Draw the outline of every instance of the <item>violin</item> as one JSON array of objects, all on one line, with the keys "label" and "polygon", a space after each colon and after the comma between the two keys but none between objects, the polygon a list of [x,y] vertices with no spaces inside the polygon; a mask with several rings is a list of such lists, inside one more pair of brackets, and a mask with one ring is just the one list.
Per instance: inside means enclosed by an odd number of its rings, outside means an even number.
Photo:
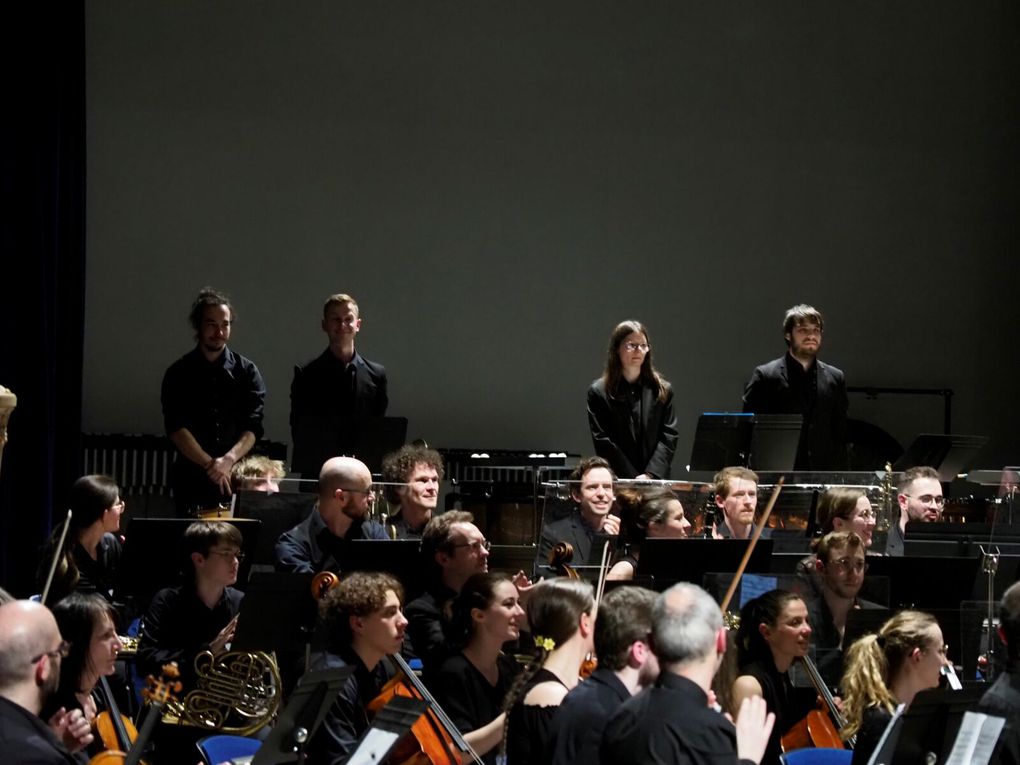
[{"label": "violin", "polygon": [[782,752],[811,747],[836,749],[853,748],[856,737],[851,737],[845,744],[839,732],[848,723],[837,706],[834,697],[820,675],[816,667],[809,657],[803,656],[801,660],[813,685],[823,700],[826,710],[818,709],[811,711],[784,734],[781,739]]},{"label": "violin", "polygon": [[176,662],[163,666],[161,676],[157,679],[150,675],[147,680],[147,686],[142,692],[143,697],[149,704],[145,720],[133,744],[126,749],[108,750],[96,755],[89,760],[89,765],[139,765],[141,761],[141,753],[147,744],[156,724],[162,717],[161,710],[166,703],[174,699],[174,694],[179,693],[182,686],[179,680],[180,673]]},{"label": "violin", "polygon": [[102,741],[104,750],[124,753],[129,751],[138,736],[138,732],[130,718],[120,713],[106,677],[102,676],[100,680],[99,690],[106,709],[98,714],[93,724],[98,738]]},{"label": "violin", "polygon": [[462,753],[478,765],[482,765],[482,760],[458,730],[442,708],[399,654],[394,654],[389,657],[396,665],[399,671],[367,706],[367,711],[373,716],[395,697],[400,696],[418,699],[427,703],[428,709],[412,726],[410,732],[391,752],[388,759],[395,763],[411,763],[415,765],[462,765]]}]

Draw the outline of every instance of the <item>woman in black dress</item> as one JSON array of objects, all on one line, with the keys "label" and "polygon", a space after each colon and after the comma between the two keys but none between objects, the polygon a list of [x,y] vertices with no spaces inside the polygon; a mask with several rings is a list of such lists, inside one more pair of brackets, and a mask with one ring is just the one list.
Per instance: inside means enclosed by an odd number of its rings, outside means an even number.
[{"label": "woman in black dress", "polygon": [[72,514],[70,525],[61,550],[55,550],[62,531],[60,524],[56,527],[43,553],[38,575],[38,585],[41,592],[55,554],[59,558],[47,602],[55,603],[71,592],[97,593],[107,600],[112,602],[117,567],[121,557],[121,540],[116,536],[125,504],[121,499],[118,485],[112,478],[102,475],[87,475],[78,479],[71,488],[70,507]]},{"label": "woman in black dress", "polygon": [[620,323],[611,334],[604,373],[589,386],[587,397],[588,420],[596,454],[607,460],[618,478],[660,479],[668,478],[677,440],[676,421],[673,411],[673,393],[671,385],[655,369],[652,362],[652,351],[647,329],[639,321],[629,320]]},{"label": "woman in black dress", "polygon": [[585,658],[593,649],[594,617],[594,598],[591,583],[572,579],[557,578],[541,581],[533,587],[528,598],[526,611],[536,649],[535,656],[512,686],[504,706],[508,713],[498,761],[511,765],[544,765],[552,760],[551,744],[552,722],[560,704],[568,692],[578,684],[581,665]]},{"label": "woman in black dress", "polygon": [[842,684],[843,696],[843,711],[848,723],[841,732],[845,739],[856,735],[853,759],[854,765],[868,762],[898,704],[910,704],[919,691],[938,686],[942,666],[948,664],[942,632],[935,618],[926,613],[908,610],[900,612],[884,623],[877,634],[867,635],[853,643],[848,650]]},{"label": "woman in black dress", "polygon": [[761,765],[776,765],[780,760],[782,736],[814,707],[815,695],[803,696],[795,692],[787,673],[794,660],[806,655],[810,646],[811,631],[806,604],[798,594],[782,590],[773,590],[745,604],[740,613],[740,626],[736,637],[738,674],[732,686],[731,700],[734,717],[744,698],[763,696],[769,712],[775,713],[775,722],[766,752],[761,761]]},{"label": "woman in black dress", "polygon": [[692,526],[685,516],[683,506],[671,490],[664,488],[653,488],[648,490],[622,489],[616,493],[616,501],[621,511],[621,541],[624,551],[614,562],[607,575],[608,580],[633,580],[637,568],[642,542],[647,538],[687,538]]},{"label": "woman in black dress", "polygon": [[503,704],[512,682],[521,670],[516,661],[501,650],[505,644],[518,639],[525,617],[517,589],[511,580],[502,575],[487,573],[470,576],[453,602],[447,632],[451,644],[462,646],[460,652],[444,661],[436,677],[436,696],[455,725],[486,763],[495,763],[495,749],[500,742],[505,722]]}]

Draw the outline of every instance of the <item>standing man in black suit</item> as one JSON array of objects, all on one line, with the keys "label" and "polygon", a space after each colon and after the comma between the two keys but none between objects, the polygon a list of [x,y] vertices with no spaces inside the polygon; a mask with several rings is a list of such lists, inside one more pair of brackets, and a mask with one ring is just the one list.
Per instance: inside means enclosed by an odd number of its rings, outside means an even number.
[{"label": "standing man in black suit", "polygon": [[357,424],[361,421],[385,415],[388,404],[386,371],[383,366],[365,359],[355,351],[355,340],[362,323],[357,302],[349,294],[333,294],[324,304],[321,327],[329,339],[329,346],[320,356],[303,366],[296,366],[291,391],[292,468],[303,475],[315,475],[324,461],[334,456],[354,454]]},{"label": "standing man in black suit", "polygon": [[758,414],[802,414],[803,421],[795,464],[795,470],[837,470],[846,468],[845,437],[848,402],[845,378],[842,370],[816,359],[822,343],[824,324],[821,313],[809,305],[801,304],[790,308],[785,314],[783,329],[788,352],[782,357],[757,367],[746,387],[743,398],[743,411]]}]

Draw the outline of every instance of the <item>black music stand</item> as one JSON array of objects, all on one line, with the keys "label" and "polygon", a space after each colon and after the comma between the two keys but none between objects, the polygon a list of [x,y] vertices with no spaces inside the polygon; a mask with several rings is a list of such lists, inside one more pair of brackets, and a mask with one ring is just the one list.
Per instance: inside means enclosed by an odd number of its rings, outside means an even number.
[{"label": "black music stand", "polygon": [[340,573],[359,571],[384,572],[391,574],[399,580],[405,589],[405,598],[408,603],[425,589],[425,573],[420,556],[420,540],[352,540],[343,548]]},{"label": "black music stand", "polygon": [[893,467],[894,471],[899,472],[918,466],[930,466],[938,471],[940,482],[951,482],[963,471],[972,464],[973,460],[988,441],[988,437],[951,434],[931,434],[923,433],[918,435],[905,452],[895,463]]},{"label": "black music stand", "polygon": [[754,415],[738,413],[723,413],[707,412],[699,415],[690,461],[690,471],[717,471],[727,466],[746,465],[751,442]]},{"label": "black music stand", "polygon": [[751,469],[765,471],[790,471],[794,469],[803,421],[803,416],[799,414],[756,414],[752,431],[748,464]]},{"label": "black music stand", "polygon": [[955,691],[935,689],[921,691],[916,695],[908,709],[894,717],[868,763],[877,765],[913,765],[926,762],[945,762],[958,734],[964,714],[975,709],[986,688],[978,687]]},{"label": "black music stand", "polygon": [[280,765],[304,760],[304,750],[325,717],[329,708],[354,671],[354,667],[340,667],[310,672],[303,677],[291,695],[279,719],[252,759],[252,765]]},{"label": "black music stand", "polygon": [[307,518],[315,507],[316,497],[308,493],[267,493],[252,491],[241,491],[237,493],[234,516],[238,518],[249,518],[261,521],[262,528],[252,555],[254,565],[275,565],[275,545],[281,535],[299,524]]},{"label": "black music stand", "polygon": [[312,575],[283,572],[253,572],[249,580],[245,596],[241,603],[235,636],[231,646],[231,650],[258,651],[276,651],[280,653],[303,653],[306,644],[310,642],[316,625],[316,602],[310,590]]},{"label": "black music stand", "polygon": [[[181,583],[183,574],[191,564],[184,552],[183,541],[185,531],[191,524],[209,522],[193,519],[171,518],[135,518],[131,524],[130,533],[126,539],[119,569],[116,593],[118,600],[132,598],[144,608],[158,590]],[[243,590],[251,567],[252,554],[257,544],[261,521],[249,519],[221,518],[216,520],[235,526],[242,534],[242,552],[246,558],[240,564],[236,588]]]},{"label": "black music stand", "polygon": [[879,600],[868,593],[869,577],[887,577],[889,581],[889,607],[895,610],[900,608],[943,609],[959,609],[961,601],[972,600],[977,576],[980,568],[980,559],[976,557],[921,557],[867,556],[868,572],[859,596],[869,600]]},{"label": "black music stand", "polygon": [[[701,585],[705,572],[737,571],[750,540],[719,539],[647,539],[642,543],[636,576],[650,578],[654,583],[653,589],[662,590],[677,582],[685,581]],[[770,569],[772,546],[771,539],[759,539],[746,568],[749,573],[767,573]]]},{"label": "black music stand", "polygon": [[362,737],[354,751],[346,761],[346,765],[376,765],[384,760],[390,751],[410,730],[415,723],[428,710],[428,703],[420,699],[401,696],[395,696],[376,714],[371,726]]}]

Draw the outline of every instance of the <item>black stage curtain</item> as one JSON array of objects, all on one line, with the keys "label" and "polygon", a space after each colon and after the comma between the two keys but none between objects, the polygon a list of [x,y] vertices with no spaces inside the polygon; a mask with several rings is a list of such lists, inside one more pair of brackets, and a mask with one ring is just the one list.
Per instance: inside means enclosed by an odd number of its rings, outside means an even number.
[{"label": "black stage curtain", "polygon": [[0,583],[19,597],[32,594],[40,547],[53,525],[54,513],[63,517],[67,492],[79,470],[85,275],[85,51],[84,2],[21,3],[3,12],[6,31],[3,108],[0,182],[3,196],[0,307],[0,383],[13,390],[19,402],[12,416],[0,472]]}]

